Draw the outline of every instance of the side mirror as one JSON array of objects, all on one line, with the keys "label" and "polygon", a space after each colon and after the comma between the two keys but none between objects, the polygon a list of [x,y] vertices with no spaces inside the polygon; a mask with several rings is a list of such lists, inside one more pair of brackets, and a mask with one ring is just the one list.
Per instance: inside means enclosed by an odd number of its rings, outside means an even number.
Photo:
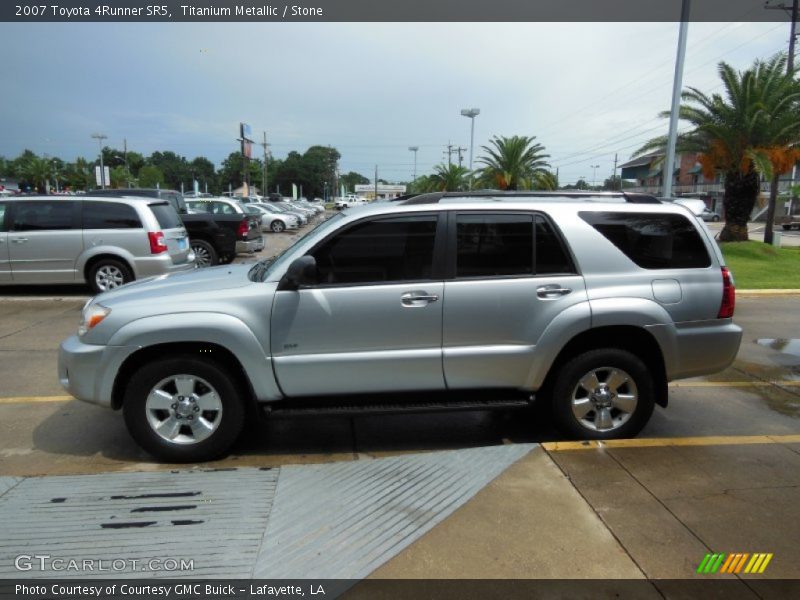
[{"label": "side mirror", "polygon": [[289,266],[285,274],[279,283],[278,290],[296,290],[302,287],[317,284],[317,274],[316,261],[314,257],[306,255],[296,259]]}]

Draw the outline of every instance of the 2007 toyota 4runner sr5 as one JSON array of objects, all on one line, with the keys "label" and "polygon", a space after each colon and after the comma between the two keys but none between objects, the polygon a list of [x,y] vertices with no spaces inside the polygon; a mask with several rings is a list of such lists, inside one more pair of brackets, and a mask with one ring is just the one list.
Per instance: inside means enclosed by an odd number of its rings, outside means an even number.
[{"label": "2007 toyota 4runner sr5", "polygon": [[741,329],[732,322],[735,294],[732,277],[706,227],[684,208],[636,194],[435,193],[343,211],[328,219],[276,258],[253,265],[225,266],[134,282],[91,299],[83,310],[79,333],[61,343],[58,372],[63,386],[78,399],[122,410],[130,433],[142,447],[161,460],[203,461],[225,454],[255,410],[335,412],[507,407],[532,402],[546,406],[559,428],[571,438],[604,439],[635,436],[648,421],[656,404],[667,407],[668,381],[718,372],[733,362],[740,343]]}]

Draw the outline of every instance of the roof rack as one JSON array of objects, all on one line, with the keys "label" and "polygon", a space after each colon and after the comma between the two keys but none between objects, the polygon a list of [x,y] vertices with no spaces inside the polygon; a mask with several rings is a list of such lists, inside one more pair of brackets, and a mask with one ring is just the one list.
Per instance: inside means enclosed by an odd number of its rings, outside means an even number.
[{"label": "roof rack", "polygon": [[623,192],[595,192],[573,191],[513,191],[491,190],[480,190],[478,191],[454,192],[437,192],[403,196],[393,200],[405,205],[430,204],[435,204],[447,199],[490,199],[498,201],[509,199],[551,200],[556,201],[561,198],[599,202],[612,201],[640,204],[661,204],[660,200],[651,195],[641,193]]}]

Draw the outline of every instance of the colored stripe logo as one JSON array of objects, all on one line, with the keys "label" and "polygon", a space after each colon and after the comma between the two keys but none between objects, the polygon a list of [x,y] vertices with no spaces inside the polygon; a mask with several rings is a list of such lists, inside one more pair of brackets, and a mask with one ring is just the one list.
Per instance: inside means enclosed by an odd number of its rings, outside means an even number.
[{"label": "colored stripe logo", "polygon": [[742,573],[749,574],[762,574],[773,557],[773,553],[707,553],[695,572],[699,574],[738,574]]}]

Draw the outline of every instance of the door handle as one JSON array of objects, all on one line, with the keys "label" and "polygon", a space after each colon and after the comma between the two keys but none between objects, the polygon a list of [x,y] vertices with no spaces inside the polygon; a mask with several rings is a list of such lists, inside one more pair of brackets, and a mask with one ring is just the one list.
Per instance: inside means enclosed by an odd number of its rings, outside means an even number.
[{"label": "door handle", "polygon": [[539,286],[537,289],[537,294],[540,298],[551,299],[569,294],[572,290],[568,288],[564,288],[556,284]]},{"label": "door handle", "polygon": [[26,243],[28,240],[28,238],[12,238],[12,242],[17,244]]},{"label": "door handle", "polygon": [[404,293],[401,296],[401,303],[403,306],[414,307],[425,306],[431,302],[435,302],[439,300],[439,295],[435,294],[430,294],[424,291],[413,291]]}]

